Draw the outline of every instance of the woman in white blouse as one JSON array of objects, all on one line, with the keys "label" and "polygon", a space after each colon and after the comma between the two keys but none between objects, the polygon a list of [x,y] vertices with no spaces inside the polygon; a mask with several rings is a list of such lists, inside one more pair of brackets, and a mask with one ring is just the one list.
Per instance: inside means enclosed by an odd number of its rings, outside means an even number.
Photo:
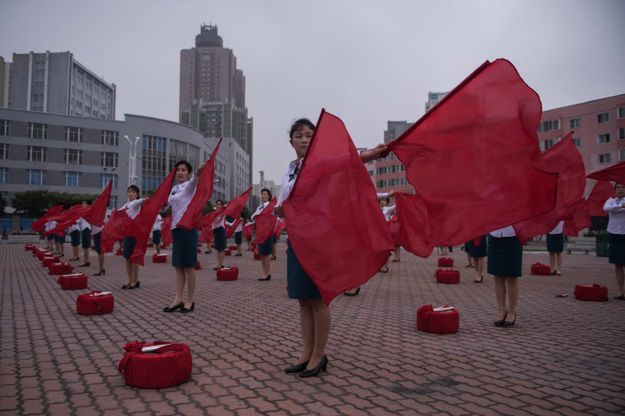
[{"label": "woman in white blouse", "polygon": [[[271,265],[270,258],[272,252],[273,240],[273,235],[270,235],[265,241],[258,244],[258,251],[261,259],[262,273],[262,277],[257,279],[260,281],[269,281],[271,278],[271,273],[270,269]],[[261,202],[252,216],[252,221],[254,221],[255,217],[262,213],[264,209],[268,206],[272,196],[271,191],[264,187],[261,191]]]},{"label": "woman in white blouse", "polygon": [[547,249],[549,253],[550,269],[552,275],[561,275],[562,269],[562,253],[564,249],[564,240],[563,231],[564,221],[561,221],[546,235]]},{"label": "woman in white blouse", "polygon": [[625,287],[624,289],[625,275],[624,269],[625,263],[625,185],[619,183],[615,184],[616,198],[609,198],[604,205],[603,210],[607,212],[609,216],[609,220],[607,228],[609,241],[609,262],[615,265],[615,272],[619,294],[614,298],[620,300],[625,300]]},{"label": "woman in white blouse", "polygon": [[[515,324],[517,315],[517,306],[519,291],[518,279],[522,274],[522,245],[516,237],[515,230],[511,225],[491,232],[488,239],[488,273],[494,275],[496,296],[498,308],[498,318],[493,324],[498,327],[510,327]],[[506,294],[508,299],[508,305],[506,308]]]},{"label": "woman in white blouse", "polygon": [[[227,246],[227,241],[225,227],[225,215],[221,214],[214,219],[211,225],[213,236],[213,242],[215,249],[217,252],[216,256],[217,258],[217,266],[212,269],[217,270],[224,268],[225,250]],[[215,205],[215,209],[218,210],[222,209],[225,205],[224,200],[217,200]]]},{"label": "woman in white blouse", "polygon": [[[80,218],[78,222],[79,226],[80,234],[81,245],[83,249],[83,263],[79,267],[90,267],[90,259],[91,237],[91,224],[83,218]],[[82,202],[83,208],[88,206],[87,200]]]},{"label": "woman in white blouse", "polygon": [[[139,268],[137,264],[133,264],[130,259],[137,241],[132,237],[127,237],[124,238],[122,245],[123,247],[123,255],[127,273],[128,283],[122,286],[122,289],[134,289],[140,287],[139,276]],[[145,198],[139,198],[140,194],[139,188],[135,185],[130,185],[127,189],[128,200],[120,209],[125,209],[129,217],[133,219],[138,215]]]}]

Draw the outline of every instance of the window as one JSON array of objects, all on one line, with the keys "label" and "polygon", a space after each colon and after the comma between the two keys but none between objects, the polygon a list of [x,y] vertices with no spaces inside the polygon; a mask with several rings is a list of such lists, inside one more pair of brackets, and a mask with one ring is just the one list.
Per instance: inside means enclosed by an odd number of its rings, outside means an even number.
[{"label": "window", "polygon": [[581,147],[582,145],[582,139],[578,137],[579,138],[573,138],[573,140],[575,144],[577,147]]},{"label": "window", "polygon": [[611,160],[610,153],[605,153],[607,154],[599,154],[598,157],[599,164],[605,164],[610,163]]},{"label": "window", "polygon": [[65,131],[66,141],[71,142],[78,142],[78,143],[82,142],[82,135],[83,131],[82,128],[65,126]]},{"label": "window", "polygon": [[112,209],[113,209],[117,208],[118,200],[118,196],[114,195],[111,195],[110,197],[109,204],[109,208]]},{"label": "window", "polygon": [[118,184],[118,175],[116,174],[102,174],[100,175],[101,179],[101,187],[103,188],[107,186],[110,181],[113,181],[113,188],[117,190]]},{"label": "window", "polygon": [[107,145],[114,146],[118,146],[118,138],[119,134],[117,131],[103,130],[102,131],[102,144]]},{"label": "window", "polygon": [[619,149],[619,160],[621,161],[625,160],[625,148],[621,149]]},{"label": "window", "polygon": [[7,120],[0,120],[0,136],[6,136],[10,135],[10,122]]},{"label": "window", "polygon": [[2,167],[4,168],[0,168],[0,184],[4,184],[8,183],[8,168]]},{"label": "window", "polygon": [[619,127],[618,130],[618,139],[625,139],[625,127]]},{"label": "window", "polygon": [[78,172],[65,172],[65,186],[70,187],[79,187],[80,185],[80,173]]},{"label": "window", "polygon": [[27,159],[28,160],[32,162],[45,162],[46,160],[46,149],[45,147],[37,146],[28,146],[28,150]]},{"label": "window", "polygon": [[542,122],[539,126],[538,132],[545,132],[555,130],[559,130],[560,128],[560,121],[561,120],[558,119],[554,120],[550,120]]},{"label": "window", "polygon": [[574,119],[571,119],[570,122],[570,128],[579,128],[580,126],[580,119],[578,118]]},{"label": "window", "polygon": [[610,143],[611,139],[610,138],[610,134],[601,134],[597,136],[597,141],[599,144],[603,144]]},{"label": "window", "polygon": [[625,118],[625,106],[621,107],[620,106],[617,110],[617,117],[618,119],[622,119]]},{"label": "window", "polygon": [[601,113],[597,115],[597,122],[600,123],[604,123],[609,121],[609,113]]},{"label": "window", "polygon": [[82,150],[76,149],[65,149],[65,164],[74,164],[78,165],[82,163]]},{"label": "window", "polygon": [[28,123],[28,137],[32,139],[47,139],[47,126],[46,124],[36,123]]},{"label": "window", "polygon": [[554,139],[544,139],[546,140],[541,140],[540,145],[541,150],[544,151],[550,148],[554,145]]},{"label": "window", "polygon": [[116,168],[118,165],[118,155],[117,153],[109,152],[101,152],[101,166],[108,167],[112,167]]},{"label": "window", "polygon": [[9,144],[4,143],[0,143],[0,160],[5,160],[9,159],[10,153],[10,149]]},{"label": "window", "polygon": [[28,184],[33,185],[44,185],[45,179],[45,171],[41,170],[33,169],[29,169],[27,170],[28,176]]}]

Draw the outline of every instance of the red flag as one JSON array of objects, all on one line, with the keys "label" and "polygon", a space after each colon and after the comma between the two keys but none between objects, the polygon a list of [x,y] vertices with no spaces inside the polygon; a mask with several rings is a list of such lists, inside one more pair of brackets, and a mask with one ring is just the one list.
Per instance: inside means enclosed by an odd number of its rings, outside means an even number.
[{"label": "red flag", "polygon": [[596,182],[588,198],[588,210],[590,216],[608,216],[608,213],[603,210],[603,207],[607,199],[615,196],[615,192],[614,188],[610,182],[601,180]]},{"label": "red flag", "polygon": [[63,211],[63,205],[57,205],[49,208],[43,216],[32,223],[31,227],[33,231],[38,232],[42,232],[44,227],[45,223],[49,221],[48,218],[57,214]]},{"label": "red flag", "polygon": [[287,228],[287,225],[286,220],[278,218],[274,226],[273,235],[274,237],[279,238],[283,230]]},{"label": "red flag", "polygon": [[241,222],[241,218],[239,217],[240,218],[236,218],[231,225],[226,224],[226,238],[230,238],[234,234],[236,229]]},{"label": "red flag", "polygon": [[205,163],[202,172],[198,178],[198,181],[194,195],[182,217],[176,226],[188,230],[193,229],[199,229],[202,218],[202,212],[206,204],[213,192],[214,182],[214,169],[215,159],[222,141],[220,140],[210,157]]},{"label": "red flag", "polygon": [[386,222],[379,207],[375,189],[348,132],[340,119],[323,110],[298,177],[289,198],[284,202],[283,207],[289,230],[289,240],[297,257],[303,268],[319,289],[324,300],[327,305],[340,293],[363,284],[380,269],[387,259],[393,246]]},{"label": "red flag", "polygon": [[416,195],[412,195],[404,193],[395,193],[395,197],[397,210],[397,217],[399,224],[399,230],[398,241],[402,247],[418,256],[425,257],[429,257],[436,245],[432,240],[432,231],[427,208],[423,199]]},{"label": "red flag", "polygon": [[250,240],[252,236],[253,232],[254,224],[252,223],[248,223],[243,226],[243,236],[244,236],[246,240]]},{"label": "red flag", "polygon": [[611,181],[616,182],[621,184],[625,184],[625,160],[614,165],[587,175],[588,178],[595,179],[601,181]]},{"label": "red flag", "polygon": [[56,234],[54,235],[64,236],[66,229],[77,222],[85,213],[89,211],[90,207],[88,206],[83,206],[82,204],[78,204],[71,207],[67,210],[55,216],[51,217],[51,220],[57,221],[57,225],[52,229],[44,233],[45,235]]},{"label": "red flag", "polygon": [[128,236],[135,238],[136,242],[131,258],[131,262],[135,264],[144,265],[144,258],[147,247],[147,241],[153,225],[161,208],[167,201],[168,196],[173,184],[175,173],[173,169],[152,195],[142,204],[140,212],[134,219],[129,229]]},{"label": "red flag", "polygon": [[[543,171],[537,135],[537,129],[541,115],[541,105],[539,97],[520,77],[513,65],[506,60],[500,59],[492,63],[486,62],[481,66],[402,135],[388,145],[406,167],[406,177],[418,194],[412,198],[423,200],[412,205],[421,205],[430,224],[415,224],[409,228],[432,230],[432,234],[416,244],[421,250],[428,246],[461,244],[475,237],[544,213],[552,209],[555,202],[557,174]],[[412,220],[410,213],[403,218],[399,210],[400,220],[403,224]]]},{"label": "red flag", "polygon": [[111,193],[112,189],[112,181],[110,181],[104,190],[96,199],[92,204],[90,210],[83,218],[92,225],[98,226],[102,226],[106,213],[109,203]]},{"label": "red flag", "polygon": [[201,222],[200,234],[198,242],[203,243],[210,244],[212,240],[212,228],[213,214],[208,214],[203,216]]},{"label": "red flag", "polygon": [[254,217],[255,227],[255,237],[251,244],[261,244],[273,235],[275,225],[277,218],[273,213],[275,207],[277,203],[277,199],[274,197],[268,205],[259,214]]},{"label": "red flag", "polygon": [[558,174],[556,205],[553,210],[530,219],[514,224],[514,228],[518,239],[523,244],[533,237],[550,232],[558,223],[571,215],[583,198],[586,182],[584,165],[583,160],[572,139],[572,133],[570,133],[559,142],[543,154],[543,159],[545,166]]},{"label": "red flag", "polygon": [[161,246],[164,248],[168,247],[172,242],[173,240],[171,227],[172,219],[172,215],[170,215],[164,219],[162,224],[161,227],[162,241]]},{"label": "red flag", "polygon": [[128,215],[125,209],[124,210],[114,209],[106,223],[105,223],[101,232],[101,245],[104,253],[111,252],[113,249],[115,242],[123,239],[127,234],[127,230],[133,220]]},{"label": "red flag", "polygon": [[565,235],[570,236],[578,236],[580,230],[590,227],[591,223],[588,204],[588,200],[582,199],[572,211],[570,215],[565,219],[563,231]]}]

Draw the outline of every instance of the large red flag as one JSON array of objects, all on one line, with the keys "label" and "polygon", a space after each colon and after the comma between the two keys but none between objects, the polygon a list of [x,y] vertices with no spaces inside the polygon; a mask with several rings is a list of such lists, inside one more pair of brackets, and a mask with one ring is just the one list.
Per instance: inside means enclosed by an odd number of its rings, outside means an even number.
[{"label": "large red flag", "polygon": [[152,195],[142,204],[140,212],[134,219],[129,229],[128,236],[135,238],[136,242],[130,261],[135,264],[144,265],[144,258],[147,247],[147,243],[152,227],[161,208],[166,202],[173,184],[175,173],[173,169]]},{"label": "large red flag", "polygon": [[[552,209],[555,202],[557,174],[544,171],[538,145],[537,130],[541,115],[541,105],[539,97],[521,78],[512,64],[508,60],[499,59],[492,63],[486,62],[397,139],[388,145],[406,167],[406,177],[416,191],[414,198],[423,200],[412,205],[423,205],[429,223],[407,228],[423,228],[433,230],[431,235],[416,245],[420,247],[460,244],[498,228],[504,227],[544,213]],[[401,208],[398,213],[403,224],[412,218],[411,213],[402,214]]]},{"label": "large red flag", "polygon": [[583,160],[572,139],[572,133],[569,133],[559,142],[543,154],[543,159],[546,168],[550,169],[558,174],[556,205],[553,210],[546,213],[513,225],[518,239],[523,244],[533,237],[548,233],[561,221],[572,215],[582,200],[586,184],[585,171]]},{"label": "large red flag", "polygon": [[164,219],[162,224],[161,227],[162,241],[161,245],[163,248],[167,248],[170,244],[172,244],[173,239],[171,227],[172,219],[172,215],[170,215]]},{"label": "large red flag", "polygon": [[289,230],[289,240],[300,263],[319,289],[324,300],[327,305],[340,293],[363,284],[382,267],[394,246],[384,217],[379,207],[375,188],[343,122],[338,118],[322,110],[321,115],[298,177],[289,198],[284,202],[283,207]]},{"label": "large red flag", "polygon": [[189,230],[192,229],[199,229],[201,225],[202,215],[203,209],[213,192],[214,182],[214,171],[215,159],[222,141],[220,140],[210,157],[205,163],[203,167],[202,172],[199,177],[195,192],[192,199],[177,225],[177,227]]},{"label": "large red flag", "polygon": [[198,241],[200,243],[205,243],[210,245],[212,238],[212,228],[213,214],[208,214],[203,216],[202,217],[201,224],[200,233]]},{"label": "large red flag", "polygon": [[625,184],[625,160],[614,165],[587,175],[588,178],[595,179],[601,181],[611,181],[616,182],[621,184]]},{"label": "large red flag", "polygon": [[225,226],[226,232],[226,238],[230,238],[234,234],[236,229],[241,222],[241,218],[239,217],[234,220],[231,224],[226,223],[226,228]]},{"label": "large red flag", "polygon": [[101,245],[104,253],[111,252],[113,249],[115,242],[123,239],[127,234],[127,230],[133,220],[128,215],[125,209],[121,210],[115,208],[111,214],[107,222],[105,223],[101,232]]},{"label": "large red flag", "polygon": [[566,218],[564,223],[563,232],[565,235],[574,237],[578,236],[580,230],[591,226],[591,221],[589,211],[588,202],[586,199],[582,199],[572,211],[570,215]]},{"label": "large red flag", "polygon": [[399,224],[399,233],[397,242],[407,250],[420,257],[429,257],[436,245],[432,238],[432,228],[426,205],[423,199],[418,196],[404,193],[395,193],[395,197],[397,210],[397,220]]},{"label": "large red flag", "polygon": [[52,216],[56,215],[63,211],[63,205],[58,205],[49,208],[43,216],[32,223],[31,227],[33,231],[38,232],[42,232],[44,227],[45,223],[49,221],[48,218]]},{"label": "large red flag", "polygon": [[109,203],[111,193],[112,189],[112,179],[108,184],[104,190],[96,199],[92,204],[89,212],[83,217],[86,221],[92,225],[98,226],[102,226],[106,213]]},{"label": "large red flag", "polygon": [[592,190],[587,199],[588,201],[588,210],[590,216],[608,216],[608,213],[603,210],[603,207],[607,199],[615,196],[615,191],[613,186],[609,181],[599,180],[595,184]]},{"label": "large red flag", "polygon": [[254,217],[255,229],[255,237],[251,244],[261,244],[272,236],[277,218],[273,213],[278,200],[274,197],[268,205],[259,214]]},{"label": "large red flag", "polygon": [[287,229],[287,224],[285,219],[283,217],[282,219],[278,218],[274,226],[273,235],[275,238],[279,238],[283,230]]},{"label": "large red flag", "polygon": [[83,206],[82,204],[78,204],[71,207],[67,210],[57,215],[50,218],[57,222],[57,224],[54,228],[44,233],[45,235],[56,234],[54,235],[64,236],[67,228],[74,224],[89,211],[90,207],[88,206]]}]

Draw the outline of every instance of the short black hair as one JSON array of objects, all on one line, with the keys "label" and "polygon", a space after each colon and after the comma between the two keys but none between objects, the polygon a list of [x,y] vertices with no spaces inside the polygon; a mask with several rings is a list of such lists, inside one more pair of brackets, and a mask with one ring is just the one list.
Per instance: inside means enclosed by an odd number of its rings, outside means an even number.
[{"label": "short black hair", "polygon": [[293,123],[290,129],[289,136],[291,138],[293,137],[294,133],[300,130],[304,127],[308,127],[312,130],[314,131],[315,130],[315,126],[309,119],[305,118],[300,118]]},{"label": "short black hair", "polygon": [[390,204],[390,198],[386,197],[382,197],[384,198],[380,198],[380,200],[384,200],[388,203],[386,204]]},{"label": "short black hair", "polygon": [[261,189],[261,195],[263,192],[267,192],[268,196],[269,194],[269,197],[270,201],[272,197],[272,193],[268,188],[265,188]]},{"label": "short black hair", "polygon": [[220,202],[223,204],[221,205],[225,205],[225,202],[223,200],[219,199],[217,201],[216,199],[216,204]]},{"label": "short black hair", "polygon": [[139,196],[140,194],[140,190],[138,186],[134,185],[130,185],[127,189],[127,192],[132,190],[135,191]]},{"label": "short black hair", "polygon": [[187,161],[185,160],[179,160],[175,165],[175,170],[177,170],[178,166],[181,165],[185,165],[190,175],[193,171],[192,165]]}]

